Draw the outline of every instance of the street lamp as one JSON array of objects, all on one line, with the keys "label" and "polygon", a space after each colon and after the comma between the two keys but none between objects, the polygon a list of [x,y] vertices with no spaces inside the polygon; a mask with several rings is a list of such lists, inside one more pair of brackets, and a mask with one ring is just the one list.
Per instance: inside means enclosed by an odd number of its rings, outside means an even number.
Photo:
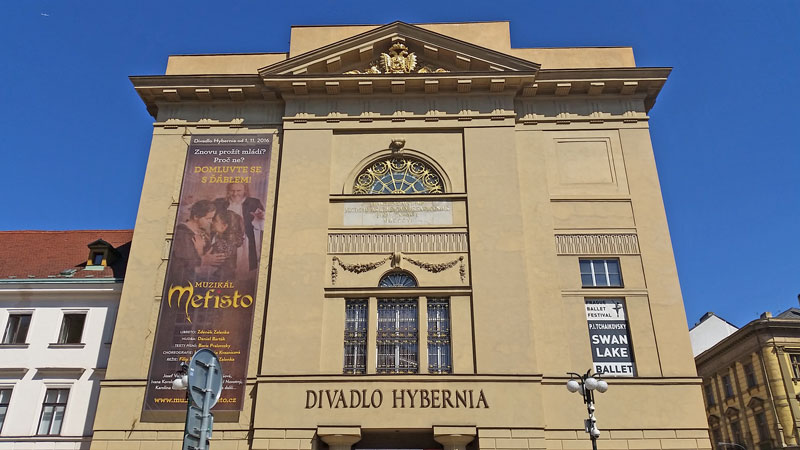
[{"label": "street lamp", "polygon": [[594,390],[604,394],[608,389],[608,383],[601,379],[599,374],[591,374],[591,369],[583,375],[576,373],[568,372],[571,378],[566,384],[567,390],[572,393],[579,392],[582,394],[584,402],[587,406],[588,415],[588,419],[584,421],[585,430],[590,436],[593,450],[597,450],[596,440],[600,436],[600,432],[596,425],[596,419],[594,415],[595,408],[594,403]]},{"label": "street lamp", "polygon": [[173,379],[172,386],[173,390],[188,390],[188,366],[185,362],[181,362],[179,371],[176,374],[176,378]]}]

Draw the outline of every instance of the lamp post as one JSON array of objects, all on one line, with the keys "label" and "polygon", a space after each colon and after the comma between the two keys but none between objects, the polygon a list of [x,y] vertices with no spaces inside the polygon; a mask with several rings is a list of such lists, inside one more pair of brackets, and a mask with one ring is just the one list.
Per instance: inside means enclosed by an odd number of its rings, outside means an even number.
[{"label": "lamp post", "polygon": [[747,448],[741,444],[735,443],[721,442],[717,442],[717,446],[719,447],[730,446],[735,448],[739,448],[743,450],[747,450]]},{"label": "lamp post", "polygon": [[600,436],[600,432],[596,425],[596,419],[594,415],[595,408],[594,403],[594,391],[596,390],[601,393],[607,392],[608,388],[607,382],[599,378],[599,374],[591,374],[591,369],[583,375],[576,373],[568,372],[571,378],[566,384],[567,390],[572,393],[579,392],[583,395],[583,402],[587,405],[588,417],[584,422],[585,430],[590,436],[593,450],[597,450],[597,446],[596,439]]}]

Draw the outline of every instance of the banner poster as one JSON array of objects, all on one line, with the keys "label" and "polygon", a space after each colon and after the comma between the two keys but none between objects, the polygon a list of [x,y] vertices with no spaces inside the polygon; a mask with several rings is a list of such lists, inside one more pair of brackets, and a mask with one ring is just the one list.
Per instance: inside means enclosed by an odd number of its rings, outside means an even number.
[{"label": "banner poster", "polygon": [[265,206],[267,197],[270,155],[273,135],[245,135],[193,135],[189,144],[160,309],[144,404],[144,411],[182,411],[186,409],[186,392],[172,390],[171,386],[182,361],[187,362],[199,348],[209,348],[219,356],[224,377],[222,393],[215,410],[242,410],[255,303],[255,293],[263,234],[265,227]]},{"label": "banner poster", "polygon": [[635,365],[632,350],[625,303],[622,299],[585,299],[585,305],[593,362],[593,371],[605,377],[635,377]]}]

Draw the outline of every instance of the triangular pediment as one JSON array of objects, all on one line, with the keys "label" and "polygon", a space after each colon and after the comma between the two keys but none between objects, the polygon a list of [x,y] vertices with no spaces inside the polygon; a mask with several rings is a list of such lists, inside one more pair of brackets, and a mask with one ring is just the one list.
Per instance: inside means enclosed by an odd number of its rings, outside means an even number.
[{"label": "triangular pediment", "polygon": [[290,76],[383,75],[404,76],[420,73],[428,75],[446,73],[518,73],[532,74],[539,70],[539,64],[509,55],[402,22],[398,21],[308,52],[260,69],[260,76],[268,78]]}]

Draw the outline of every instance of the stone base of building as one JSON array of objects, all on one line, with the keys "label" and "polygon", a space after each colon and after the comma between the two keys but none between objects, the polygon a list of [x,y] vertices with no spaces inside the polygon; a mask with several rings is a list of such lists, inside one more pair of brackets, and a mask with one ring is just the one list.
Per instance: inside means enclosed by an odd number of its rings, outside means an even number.
[{"label": "stone base of building", "polygon": [[[555,430],[508,428],[457,427],[434,427],[430,434],[430,441],[407,448],[431,448],[431,441],[446,450],[592,450],[591,441],[583,430]],[[322,427],[315,429],[258,429],[251,431],[215,431],[211,443],[213,450],[316,450],[325,445],[330,450],[368,449],[373,448],[401,448],[392,442],[385,442],[383,446],[371,445],[374,441],[365,441],[372,432],[356,427]],[[619,430],[603,431],[597,442],[598,450],[711,450],[711,446],[707,429],[661,429],[657,430]],[[181,448],[182,433],[175,431],[136,431],[128,433],[98,433],[91,445],[91,450],[176,450]],[[389,436],[384,429],[380,431],[382,435]],[[416,434],[425,430],[415,430]]]}]

